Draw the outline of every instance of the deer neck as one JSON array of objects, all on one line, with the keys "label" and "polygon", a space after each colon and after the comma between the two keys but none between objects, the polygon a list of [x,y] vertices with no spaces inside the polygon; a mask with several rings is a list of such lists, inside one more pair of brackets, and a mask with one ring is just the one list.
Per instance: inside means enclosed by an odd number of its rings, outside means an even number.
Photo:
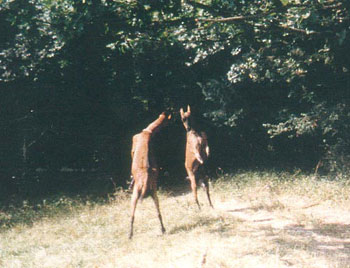
[{"label": "deer neck", "polygon": [[195,132],[194,128],[193,127],[193,121],[191,117],[184,125],[185,129],[187,133],[191,132]]},{"label": "deer neck", "polygon": [[150,130],[146,128],[147,129],[144,129],[141,131],[151,134],[154,132]]},{"label": "deer neck", "polygon": [[162,126],[164,123],[166,117],[165,116],[161,116],[146,127],[143,131],[147,132],[151,134],[153,134],[157,132]]},{"label": "deer neck", "polygon": [[194,131],[191,126],[187,125],[185,125],[185,129],[187,133],[188,133],[192,131]]}]

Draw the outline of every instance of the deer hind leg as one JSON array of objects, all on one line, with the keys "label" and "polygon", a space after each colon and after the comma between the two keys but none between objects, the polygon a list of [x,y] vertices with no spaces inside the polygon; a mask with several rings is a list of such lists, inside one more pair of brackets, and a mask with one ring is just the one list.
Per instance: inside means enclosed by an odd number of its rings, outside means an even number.
[{"label": "deer hind leg", "polygon": [[210,196],[209,187],[209,180],[207,174],[206,176],[206,171],[204,166],[200,166],[198,170],[197,171],[197,175],[200,179],[201,185],[205,191],[208,199],[209,204],[213,209],[213,207]]},{"label": "deer hind leg", "polygon": [[130,184],[128,188],[128,189],[130,192],[133,188],[135,181],[133,176],[131,174],[130,179],[131,179]]},{"label": "deer hind leg", "polygon": [[214,208],[212,204],[209,191],[209,186],[208,179],[206,176],[203,180],[203,181],[202,185],[204,189],[206,192],[207,197],[210,205],[213,209]]},{"label": "deer hind leg", "polygon": [[137,203],[141,193],[140,188],[139,190],[136,184],[134,187],[134,188],[131,201],[131,219],[130,228],[129,239],[131,239],[133,235],[133,226],[135,214]]},{"label": "deer hind leg", "polygon": [[192,192],[194,196],[195,201],[198,206],[199,209],[201,209],[198,199],[197,190],[197,188],[195,174],[191,171],[188,170],[188,175],[191,185]]},{"label": "deer hind leg", "polygon": [[160,222],[161,228],[162,233],[164,234],[166,232],[165,228],[163,224],[162,218],[160,210],[158,197],[156,191],[153,191],[152,196],[154,202],[157,210],[158,216]]}]

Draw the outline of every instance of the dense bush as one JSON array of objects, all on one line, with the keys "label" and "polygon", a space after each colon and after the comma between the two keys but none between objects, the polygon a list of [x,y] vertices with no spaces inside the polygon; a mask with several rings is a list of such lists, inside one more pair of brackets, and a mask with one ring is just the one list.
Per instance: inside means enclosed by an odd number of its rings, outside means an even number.
[{"label": "dense bush", "polygon": [[[1,189],[8,192],[27,187],[41,187],[36,170],[41,169],[52,172],[68,168],[93,172],[99,176],[112,176],[118,184],[123,184],[128,176],[130,165],[129,149],[132,135],[139,131],[163,109],[177,110],[190,103],[200,124],[208,132],[212,149],[211,166],[229,168],[276,166],[311,168],[322,162],[324,170],[346,173],[349,156],[349,102],[350,98],[349,13],[350,5],[349,1],[317,0],[276,0],[260,1],[193,0],[139,1],[85,0],[81,1],[65,0],[14,0],[0,2],[0,23],[2,30],[0,45],[0,83],[2,96],[0,100],[0,129]],[[164,149],[160,150],[161,165],[176,174],[183,162],[184,131],[176,115],[176,120],[159,139]]]}]

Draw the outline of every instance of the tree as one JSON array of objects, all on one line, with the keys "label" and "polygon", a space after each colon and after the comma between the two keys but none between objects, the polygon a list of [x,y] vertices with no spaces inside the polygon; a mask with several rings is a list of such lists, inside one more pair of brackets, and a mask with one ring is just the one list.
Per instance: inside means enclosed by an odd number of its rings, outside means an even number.
[{"label": "tree", "polygon": [[[330,169],[338,170],[348,162],[349,148],[349,56],[347,52],[349,45],[349,5],[348,1],[274,0],[233,1],[219,0],[184,0],[141,1],[87,0],[82,1],[64,0],[1,1],[0,8],[0,23],[3,30],[0,41],[0,84],[1,90],[0,113],[2,176],[17,186],[30,183],[32,189],[40,179],[34,171],[38,168],[59,171],[63,167],[99,171],[105,174],[119,173],[119,184],[128,176],[130,166],[129,151],[132,134],[138,132],[163,109],[177,111],[189,103],[198,116],[198,120],[207,130],[212,150],[213,167],[222,166],[268,164],[268,161],[277,159],[291,166],[314,166],[322,159],[326,159]],[[182,165],[180,146],[183,129],[175,123],[166,134],[172,142],[165,147],[162,161]]]},{"label": "tree", "polygon": [[[338,119],[342,118],[341,129],[347,129],[349,124],[347,119],[349,94],[349,58],[345,51],[349,44],[349,3],[345,1],[287,1],[187,1],[188,5],[198,12],[197,25],[190,33],[186,31],[183,37],[189,46],[196,48],[197,54],[191,64],[208,63],[209,75],[199,83],[207,101],[210,105],[206,115],[220,126],[228,126],[234,132],[239,132],[255,146],[255,151],[259,148],[257,144],[258,136],[263,137],[262,124],[266,127],[271,137],[282,135],[295,140],[306,139],[307,143],[314,143],[308,150],[310,154],[312,147],[316,153],[314,161],[318,161],[319,146],[323,147],[323,157],[327,154],[331,154],[332,147],[341,143],[347,154],[349,153],[349,138],[345,131],[341,131]],[[276,142],[271,144],[264,139],[263,144],[267,150],[272,144],[278,150]],[[294,144],[288,155],[294,149],[303,151],[301,147]],[[219,58],[221,64],[218,69],[214,58]],[[305,142],[299,144],[304,146]]]}]

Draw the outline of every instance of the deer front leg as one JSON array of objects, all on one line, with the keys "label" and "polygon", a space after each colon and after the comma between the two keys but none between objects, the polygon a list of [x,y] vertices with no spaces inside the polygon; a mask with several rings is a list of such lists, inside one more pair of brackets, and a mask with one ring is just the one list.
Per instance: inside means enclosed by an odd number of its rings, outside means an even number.
[{"label": "deer front leg", "polygon": [[203,160],[199,152],[200,151],[196,151],[195,153],[195,157],[200,164],[203,164]]},{"label": "deer front leg", "polygon": [[158,197],[156,191],[153,191],[152,196],[154,202],[157,210],[158,216],[160,222],[161,228],[162,233],[164,234],[166,231],[164,227],[161,214],[160,210]]},{"label": "deer front leg", "polygon": [[195,175],[191,170],[187,170],[188,176],[191,184],[191,188],[194,196],[195,201],[197,204],[199,209],[201,209],[199,202],[198,203],[197,188]]}]

